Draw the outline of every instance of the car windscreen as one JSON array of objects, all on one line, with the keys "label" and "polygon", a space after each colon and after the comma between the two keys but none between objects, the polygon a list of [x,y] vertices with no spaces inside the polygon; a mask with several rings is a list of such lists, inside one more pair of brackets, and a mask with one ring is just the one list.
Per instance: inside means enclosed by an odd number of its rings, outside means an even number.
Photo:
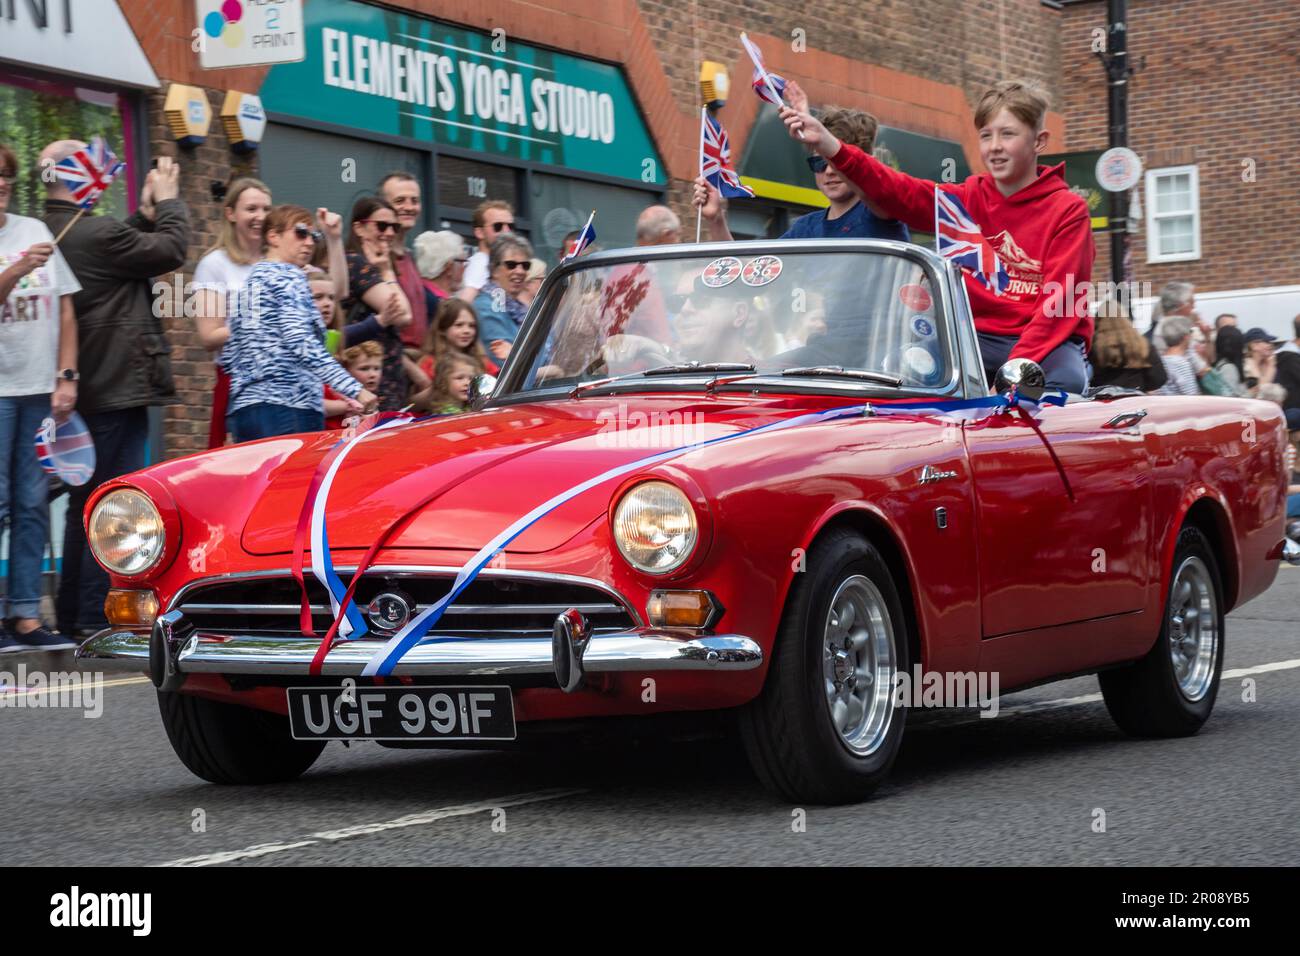
[{"label": "car windscreen", "polygon": [[515,392],[581,384],[650,370],[681,369],[694,363],[775,374],[791,369],[835,367],[896,377],[904,387],[936,387],[951,380],[949,335],[931,276],[920,261],[892,252],[730,254],[591,265],[550,288],[548,300],[534,316],[543,326],[527,335],[528,350],[516,358],[527,365],[523,375],[511,374]]}]

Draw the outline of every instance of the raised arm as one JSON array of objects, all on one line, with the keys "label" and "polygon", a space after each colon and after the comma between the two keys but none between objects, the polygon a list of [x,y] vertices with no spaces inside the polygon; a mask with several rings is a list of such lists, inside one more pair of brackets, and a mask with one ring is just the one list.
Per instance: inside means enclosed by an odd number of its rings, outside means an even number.
[{"label": "raised arm", "polygon": [[912,228],[928,232],[934,229],[934,193],[937,183],[898,172],[879,162],[857,147],[842,143],[808,112],[800,112],[784,105],[779,113],[793,139],[803,134],[802,143],[832,163],[861,193],[865,201],[877,212],[888,218],[898,219]]}]

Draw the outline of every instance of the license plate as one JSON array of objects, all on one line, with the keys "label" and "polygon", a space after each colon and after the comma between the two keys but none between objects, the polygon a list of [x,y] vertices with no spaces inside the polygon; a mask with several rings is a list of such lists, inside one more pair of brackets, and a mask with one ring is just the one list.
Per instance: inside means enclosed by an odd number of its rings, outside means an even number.
[{"label": "license plate", "polygon": [[515,740],[516,734],[511,688],[503,686],[420,686],[358,687],[291,687],[286,690],[293,739],[336,740]]}]

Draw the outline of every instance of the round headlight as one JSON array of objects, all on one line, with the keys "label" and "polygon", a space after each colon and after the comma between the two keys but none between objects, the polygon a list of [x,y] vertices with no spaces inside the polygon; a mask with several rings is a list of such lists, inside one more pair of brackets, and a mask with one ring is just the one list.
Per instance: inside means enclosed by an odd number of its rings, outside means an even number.
[{"label": "round headlight", "polygon": [[88,526],[88,542],[96,558],[109,570],[123,576],[139,575],[157,563],[164,551],[165,533],[162,517],[150,499],[140,491],[120,488],[104,496],[93,509]]},{"label": "round headlight", "polygon": [[698,525],[694,510],[685,494],[671,483],[652,481],[637,485],[622,498],[615,511],[613,522],[614,539],[623,557],[634,567],[646,573],[657,574],[667,573],[679,567],[688,560],[698,540]]}]

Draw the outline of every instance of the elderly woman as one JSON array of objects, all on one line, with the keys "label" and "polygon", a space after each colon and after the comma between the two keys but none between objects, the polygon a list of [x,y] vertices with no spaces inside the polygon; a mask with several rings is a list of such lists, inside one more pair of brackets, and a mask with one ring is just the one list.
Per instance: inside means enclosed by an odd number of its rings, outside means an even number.
[{"label": "elderly woman", "polygon": [[473,303],[479,319],[479,335],[484,347],[499,361],[504,361],[509,353],[528,309],[520,299],[531,264],[533,253],[530,243],[521,236],[509,234],[497,238],[489,249],[489,270],[490,278]]},{"label": "elderly woman", "polygon": [[1185,395],[1200,395],[1199,379],[1209,368],[1191,349],[1192,320],[1184,316],[1170,316],[1161,320],[1155,334],[1167,345],[1161,357],[1169,380],[1160,390],[1160,394]]},{"label": "elderly woman", "polygon": [[326,234],[314,231],[311,213],[299,206],[284,205],[273,208],[265,220],[266,257],[252,268],[230,316],[228,337],[222,357],[231,380],[228,422],[235,442],[324,429],[323,384],[351,400],[356,411],[373,409],[378,400],[342,367],[325,348],[325,326],[313,299],[304,266],[311,260],[317,242],[327,238],[331,246],[341,244],[342,223],[338,214],[326,213],[321,218]]},{"label": "elderly woman", "polygon": [[416,263],[426,291],[426,299],[433,299],[429,304],[429,316],[433,315],[440,303],[457,293],[463,284],[464,273],[469,257],[464,240],[450,229],[438,232],[428,231],[420,234],[414,241]]}]

